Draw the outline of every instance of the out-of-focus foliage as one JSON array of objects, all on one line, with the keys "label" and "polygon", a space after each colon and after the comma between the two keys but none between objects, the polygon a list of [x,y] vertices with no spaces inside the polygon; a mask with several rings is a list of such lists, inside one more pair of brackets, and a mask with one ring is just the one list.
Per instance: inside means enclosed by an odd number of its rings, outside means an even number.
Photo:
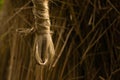
[{"label": "out-of-focus foliage", "polygon": [[0,0],[0,9],[2,7],[3,1],[4,0]]}]

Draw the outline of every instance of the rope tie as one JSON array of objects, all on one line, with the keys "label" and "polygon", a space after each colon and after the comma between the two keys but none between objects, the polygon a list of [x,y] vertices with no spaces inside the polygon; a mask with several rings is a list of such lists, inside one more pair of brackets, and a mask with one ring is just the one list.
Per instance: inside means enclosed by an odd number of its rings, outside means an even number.
[{"label": "rope tie", "polygon": [[[20,33],[21,35],[26,36],[30,34],[36,34],[35,37],[34,50],[35,48],[34,52],[35,54],[35,58],[40,65],[46,65],[50,59],[50,55],[52,59],[55,52],[54,51],[54,46],[52,41],[51,34],[53,34],[53,32],[49,30],[41,30],[39,31],[34,28],[36,27],[31,27],[33,28],[20,28],[16,29],[16,32]],[[40,58],[43,57],[44,57],[44,59]],[[44,54],[44,55],[41,54],[45,53]]]},{"label": "rope tie", "polygon": [[21,28],[17,29],[17,32],[22,33],[20,34],[27,35],[33,33],[35,33],[35,37],[34,48],[35,58],[38,64],[43,65],[44,65],[44,66],[49,64],[51,67],[52,62],[53,64],[53,59],[55,52],[53,43],[51,35],[51,33],[52,33],[54,32],[50,31],[50,24],[49,13],[48,0],[32,0],[33,4],[33,13],[35,20],[35,26],[31,28]]},{"label": "rope tie", "polygon": [[53,31],[49,30],[42,30],[38,31],[33,27],[31,28],[20,28],[16,29],[16,32],[20,33],[21,35],[26,36],[30,34],[34,34],[32,33],[39,35],[49,34],[53,34]]}]

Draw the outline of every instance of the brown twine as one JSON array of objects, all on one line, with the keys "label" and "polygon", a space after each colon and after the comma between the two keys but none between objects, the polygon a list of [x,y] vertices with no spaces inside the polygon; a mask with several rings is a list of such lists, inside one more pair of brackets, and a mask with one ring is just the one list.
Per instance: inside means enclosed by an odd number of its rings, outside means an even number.
[{"label": "brown twine", "polygon": [[41,65],[45,65],[50,64],[50,66],[51,66],[55,52],[54,47],[51,36],[51,32],[52,33],[54,32],[50,31],[50,22],[49,15],[48,4],[48,0],[32,0],[34,6],[33,8],[33,12],[35,20],[35,27],[29,28],[20,28],[15,31],[19,32],[21,34],[25,35],[25,36],[29,34],[33,33],[37,34],[35,36],[34,48],[35,56],[36,61]]},{"label": "brown twine", "polygon": [[47,30],[42,30],[38,31],[34,29],[36,28],[34,27],[30,28],[20,28],[16,29],[16,32],[20,33],[21,35],[26,36],[30,34],[34,34],[35,33],[40,35],[49,34],[53,34],[53,31]]},{"label": "brown twine", "polygon": [[33,11],[34,16],[35,20],[35,27],[34,27],[36,31],[35,42],[34,49],[35,47],[35,57],[37,62],[41,65],[43,65],[52,64],[52,60],[55,52],[54,47],[51,36],[50,26],[49,11],[48,4],[48,0],[32,0],[34,6]]}]

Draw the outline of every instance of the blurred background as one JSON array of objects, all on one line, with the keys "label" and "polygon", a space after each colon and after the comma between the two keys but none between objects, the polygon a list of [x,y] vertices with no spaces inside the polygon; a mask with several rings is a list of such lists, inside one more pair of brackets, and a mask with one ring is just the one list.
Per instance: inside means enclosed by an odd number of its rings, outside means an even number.
[{"label": "blurred background", "polygon": [[57,61],[56,66],[50,70],[49,70],[48,66],[44,66],[44,67],[37,64],[35,59],[34,58],[33,46],[34,42],[34,34],[30,34],[26,36],[24,36],[16,32],[16,29],[21,28],[30,28],[35,25],[34,24],[34,17],[32,12],[33,4],[30,0],[0,0],[0,12],[2,13],[0,17],[0,80],[120,80],[120,24],[120,1],[118,0],[49,0],[49,8],[51,25],[51,29],[54,33],[52,35],[53,40],[55,48],[55,52],[56,56],[54,60]]},{"label": "blurred background", "polygon": [[3,4],[3,0],[0,0],[0,10]]}]

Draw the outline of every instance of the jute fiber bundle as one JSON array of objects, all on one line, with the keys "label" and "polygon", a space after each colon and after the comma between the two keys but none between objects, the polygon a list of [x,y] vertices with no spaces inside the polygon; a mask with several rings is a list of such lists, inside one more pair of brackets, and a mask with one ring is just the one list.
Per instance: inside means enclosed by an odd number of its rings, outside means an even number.
[{"label": "jute fiber bundle", "polygon": [[34,27],[36,32],[35,39],[35,43],[34,48],[36,61],[41,65],[43,65],[52,64],[53,60],[53,57],[55,53],[54,48],[54,47],[51,36],[50,26],[49,11],[48,2],[50,1],[46,0],[32,0],[34,6],[33,8],[33,12],[35,20],[35,27]]}]

